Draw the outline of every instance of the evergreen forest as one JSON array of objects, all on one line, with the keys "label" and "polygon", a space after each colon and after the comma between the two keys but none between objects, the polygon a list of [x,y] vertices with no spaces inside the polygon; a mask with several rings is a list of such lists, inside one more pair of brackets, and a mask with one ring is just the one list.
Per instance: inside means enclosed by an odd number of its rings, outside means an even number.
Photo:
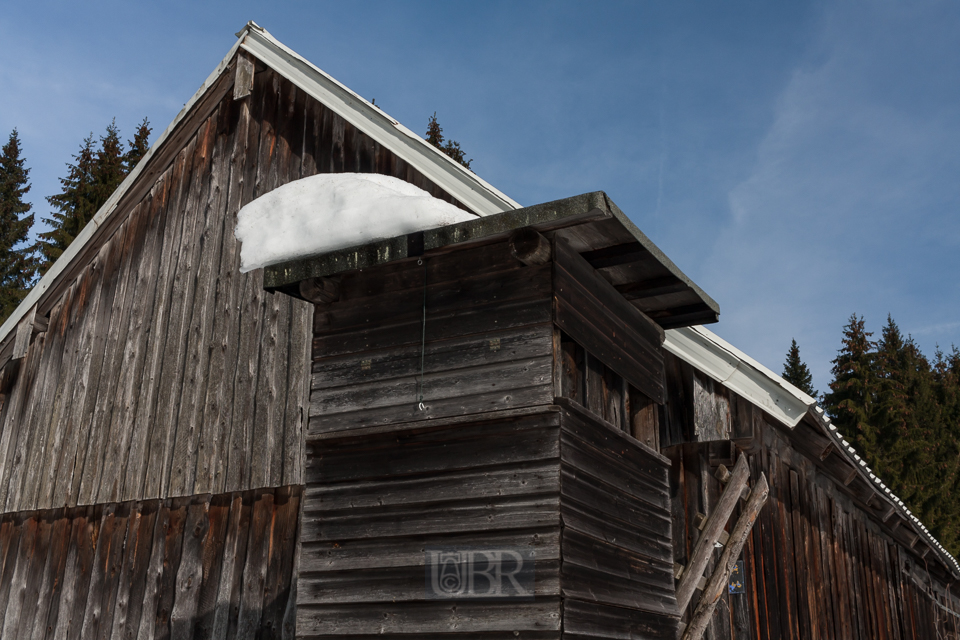
[{"label": "evergreen forest", "polygon": [[[830,387],[819,399],[821,405],[843,436],[858,452],[877,476],[899,497],[951,554],[960,556],[960,438],[960,352],[954,345],[948,353],[937,348],[931,359],[924,355],[910,336],[904,336],[893,319],[889,316],[878,337],[866,329],[864,318],[853,314],[843,328],[840,349],[832,363]],[[815,398],[818,394],[812,387],[810,372],[800,358],[798,345],[793,340],[784,366],[783,377]]]}]

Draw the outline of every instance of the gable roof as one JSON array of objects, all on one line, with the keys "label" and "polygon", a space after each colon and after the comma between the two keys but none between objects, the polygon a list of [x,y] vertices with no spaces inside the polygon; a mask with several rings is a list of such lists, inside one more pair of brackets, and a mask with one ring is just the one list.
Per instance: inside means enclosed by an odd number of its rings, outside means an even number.
[{"label": "gable roof", "polygon": [[232,84],[232,78],[224,78],[240,49],[252,55],[412,166],[478,216],[483,216],[519,208],[519,204],[450,158],[384,112],[281,43],[264,29],[251,20],[237,35],[237,40],[222,60],[154,143],[142,159],[15,310],[0,327],[0,366],[4,365],[12,355],[16,327],[58,283],[69,276],[70,267],[94,244],[125,198],[142,177],[162,171],[171,160],[160,153],[192,112],[216,89],[225,90],[222,79]]}]

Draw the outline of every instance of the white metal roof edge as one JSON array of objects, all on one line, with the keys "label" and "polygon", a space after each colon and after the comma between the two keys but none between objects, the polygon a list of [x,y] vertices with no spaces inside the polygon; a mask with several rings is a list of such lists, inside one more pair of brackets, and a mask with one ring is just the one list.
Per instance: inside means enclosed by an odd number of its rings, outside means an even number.
[{"label": "white metal roof edge", "polygon": [[697,326],[666,330],[664,348],[709,376],[759,406],[789,427],[794,428],[812,406],[816,406],[816,400],[801,391],[716,335],[703,327]]},{"label": "white metal roof edge", "polygon": [[303,90],[410,164],[432,181],[479,215],[489,215],[513,209],[522,208],[519,204],[427,142],[380,109],[280,42],[264,29],[256,27],[250,31],[240,47],[262,61]]},{"label": "white metal roof edge", "polygon": [[517,203],[469,171],[371,104],[285,46],[251,20],[237,35],[237,39],[226,55],[150,148],[141,160],[84,228],[0,327],[0,343],[7,339],[21,320],[54,284],[116,208],[121,199],[136,181],[155,154],[194,106],[215,83],[241,47],[258,57],[288,79],[395,153],[479,215],[485,215],[522,207]]},{"label": "white metal roof edge", "polygon": [[94,216],[31,290],[20,304],[0,327],[0,342],[6,339],[26,314],[54,284],[67,267],[93,237],[97,230],[114,211],[122,198],[139,177],[155,153],[165,142],[193,107],[213,85],[227,67],[239,48],[244,36],[251,30],[251,22],[238,35],[237,40],[219,64],[156,140],[134,169],[127,176]]},{"label": "white metal roof edge", "polygon": [[910,511],[905,505],[872,471],[849,443],[844,439],[814,398],[808,395],[702,326],[666,330],[665,349],[766,411],[789,427],[794,428],[808,412],[837,443],[838,449],[877,490],[885,500],[901,513],[945,560],[960,577],[960,564]]}]

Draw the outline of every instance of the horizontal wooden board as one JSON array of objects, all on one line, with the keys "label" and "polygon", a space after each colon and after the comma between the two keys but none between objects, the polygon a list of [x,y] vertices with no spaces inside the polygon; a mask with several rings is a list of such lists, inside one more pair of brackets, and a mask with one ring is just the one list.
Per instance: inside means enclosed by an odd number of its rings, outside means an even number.
[{"label": "horizontal wooden board", "polygon": [[663,357],[661,347],[662,331],[632,306],[581,257],[562,241],[557,245],[553,273],[554,283],[555,319],[558,326],[592,354],[646,395],[658,402],[663,402]]},{"label": "horizontal wooden board", "polygon": [[297,608],[297,633],[303,637],[320,636],[351,637],[363,634],[386,636],[404,636],[420,638],[425,634],[455,633],[460,635],[467,634],[502,632],[555,631],[560,631],[560,598],[545,598],[535,602],[490,602],[478,603],[454,602],[385,604],[375,607],[364,605],[305,605]]}]

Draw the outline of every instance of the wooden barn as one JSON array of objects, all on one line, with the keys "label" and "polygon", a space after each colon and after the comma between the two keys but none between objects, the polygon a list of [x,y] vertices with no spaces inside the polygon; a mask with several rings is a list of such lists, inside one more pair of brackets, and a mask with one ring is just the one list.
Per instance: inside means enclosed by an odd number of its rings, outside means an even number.
[{"label": "wooden barn", "polygon": [[[720,307],[682,273],[601,191],[523,208],[249,22],[224,59],[124,183],[1,328],[0,338],[0,638],[178,638],[639,639],[643,638],[960,639],[960,566],[842,440],[814,401],[701,326],[717,321]],[[234,228],[239,208],[285,184],[317,173],[378,173],[407,181],[475,216],[463,222],[242,273]]]}]

